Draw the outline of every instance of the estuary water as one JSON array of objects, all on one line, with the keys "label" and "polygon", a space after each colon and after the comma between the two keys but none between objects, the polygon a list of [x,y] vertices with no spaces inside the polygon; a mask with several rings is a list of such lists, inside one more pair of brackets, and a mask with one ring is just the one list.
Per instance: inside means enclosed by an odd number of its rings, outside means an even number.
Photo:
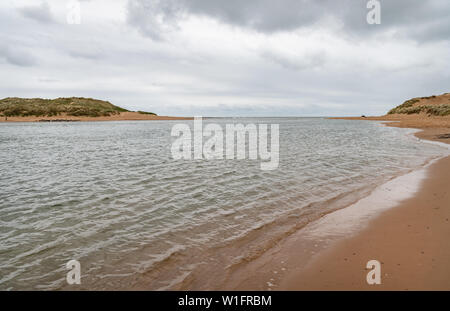
[{"label": "estuary water", "polygon": [[285,236],[327,213],[351,203],[365,195],[376,186],[394,177],[407,172],[443,155],[444,148],[417,140],[409,129],[389,128],[377,122],[336,120],[317,118],[212,118],[203,120],[204,125],[212,122],[224,127],[229,123],[279,124],[279,166],[276,170],[265,171],[260,169],[260,160],[243,159],[187,160],[173,160],[171,153],[171,128],[181,122],[194,126],[192,121],[145,121],[42,123],[0,123],[0,290],[71,289],[66,282],[66,263],[74,258],[81,263],[81,289],[167,289],[183,283],[188,287],[206,273],[217,285],[226,282],[227,268],[256,258]]}]

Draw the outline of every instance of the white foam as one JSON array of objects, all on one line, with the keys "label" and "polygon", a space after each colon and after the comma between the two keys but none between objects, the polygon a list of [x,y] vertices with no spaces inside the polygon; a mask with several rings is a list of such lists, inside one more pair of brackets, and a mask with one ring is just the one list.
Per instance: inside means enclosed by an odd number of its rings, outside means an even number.
[{"label": "white foam", "polygon": [[447,156],[448,155],[450,155],[450,144],[445,143],[437,141],[425,140],[424,140],[417,138],[419,140],[424,143],[430,144],[437,145],[444,148],[448,150]]}]

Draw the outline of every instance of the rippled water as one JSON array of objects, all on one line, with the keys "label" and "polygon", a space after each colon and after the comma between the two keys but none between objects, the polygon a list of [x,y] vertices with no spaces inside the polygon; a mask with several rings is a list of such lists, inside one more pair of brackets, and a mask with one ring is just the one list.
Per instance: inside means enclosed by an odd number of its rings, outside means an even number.
[{"label": "rippled water", "polygon": [[280,125],[280,164],[277,170],[261,171],[258,160],[172,160],[170,151],[172,126],[178,121],[157,121],[50,123],[0,123],[0,289],[65,289],[66,262],[75,258],[82,264],[82,289],[120,289],[141,286],[152,289],[163,289],[193,277],[191,273],[200,267],[214,266],[223,269],[244,260],[251,260],[283,235],[337,207],[333,202],[347,198],[346,194],[362,194],[374,185],[420,165],[442,153],[441,147],[419,142],[415,137],[404,135],[411,130],[383,127],[379,123],[310,118],[210,119],[203,122],[226,123],[276,123]]}]

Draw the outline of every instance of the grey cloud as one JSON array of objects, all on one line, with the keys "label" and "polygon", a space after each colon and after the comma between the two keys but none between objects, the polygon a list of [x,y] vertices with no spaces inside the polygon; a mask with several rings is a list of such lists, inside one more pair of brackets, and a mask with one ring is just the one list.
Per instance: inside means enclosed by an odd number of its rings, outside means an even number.
[{"label": "grey cloud", "polygon": [[40,82],[45,83],[50,83],[59,82],[62,80],[52,78],[44,77],[39,77],[36,79]]},{"label": "grey cloud", "polygon": [[50,7],[48,3],[44,1],[38,6],[32,6],[19,8],[19,12],[25,17],[41,22],[46,23],[50,23],[54,21],[54,18],[51,12]]},{"label": "grey cloud", "polygon": [[277,1],[269,0],[256,0],[252,1],[230,0],[129,0],[128,7],[128,20],[129,24],[136,27],[144,34],[154,39],[161,39],[165,30],[175,28],[179,19],[189,14],[210,17],[234,26],[247,28],[266,33],[270,33],[282,31],[291,31],[298,28],[307,27],[331,18],[341,23],[343,30],[351,35],[367,35],[374,34],[387,30],[394,30],[400,35],[411,37],[417,40],[449,40],[450,29],[448,25],[450,6],[450,2],[446,0],[407,0],[381,1],[382,15],[382,25],[369,25],[366,20],[368,0],[281,0]]},{"label": "grey cloud", "polygon": [[[12,30],[1,33],[0,56],[0,93],[10,96],[39,97],[83,96],[105,99],[131,110],[146,110],[165,115],[342,115],[381,114],[409,98],[449,92],[449,65],[446,59],[450,44],[437,40],[447,39],[449,30],[448,5],[436,0],[423,1],[383,0],[382,25],[372,26],[366,24],[366,0],[335,0],[264,1],[170,0],[152,1],[134,0],[127,3],[128,15],[127,25],[131,25],[154,40],[164,40],[166,32],[176,31],[182,20],[190,15],[207,16],[236,27],[253,30],[234,38],[234,32],[227,29],[223,32],[224,38],[217,37],[207,44],[198,44],[196,35],[191,41],[191,33],[171,37],[169,42],[155,43],[128,29],[121,19],[103,20],[107,9],[92,13],[92,23],[85,23],[79,27],[40,23],[30,18],[17,18],[19,12],[9,6],[4,10],[0,4],[0,28]],[[436,40],[423,45],[407,40],[399,40],[389,35],[381,36],[378,42],[367,36],[388,31],[420,41]],[[331,34],[322,30],[329,18],[342,21],[342,28],[335,27]],[[286,34],[267,38],[254,32],[270,33],[297,30],[294,35]],[[336,46],[319,42],[321,34],[326,39],[335,35]],[[56,0],[48,2],[57,13]],[[102,17],[94,21],[95,13]],[[303,11],[299,12],[300,4],[304,4]],[[310,30],[319,30],[310,36]]]},{"label": "grey cloud", "polygon": [[316,22],[323,14],[324,8],[316,2],[324,2],[332,4],[337,1],[325,0],[318,1],[304,0],[284,0],[280,1],[262,0],[247,1],[235,0],[221,1],[223,0],[163,0],[129,0],[128,9],[128,20],[131,25],[136,26],[145,34],[155,39],[157,33],[164,27],[176,25],[177,21],[187,14],[191,14],[203,16],[208,16],[229,24],[267,32],[290,30]]},{"label": "grey cloud", "polygon": [[17,66],[26,67],[32,66],[37,64],[37,61],[35,57],[31,54],[23,50],[17,49],[12,49],[8,47],[0,47],[0,58],[3,58],[9,63]]},{"label": "grey cloud", "polygon": [[104,54],[102,51],[92,50],[94,51],[86,50],[71,50],[67,52],[69,53],[69,55],[76,58],[80,58],[92,60],[98,60],[104,58]]},{"label": "grey cloud", "polygon": [[182,2],[167,0],[157,0],[143,1],[140,0],[136,1],[129,1],[127,7],[127,22],[138,29],[146,36],[158,41],[163,40],[164,36],[164,33],[178,28],[177,22],[182,16],[184,9]]},{"label": "grey cloud", "polygon": [[409,35],[409,36],[423,42],[429,41],[450,40],[450,16],[448,17],[429,21],[420,25],[418,25],[406,31]]},{"label": "grey cloud", "polygon": [[292,55],[287,55],[269,50],[261,52],[261,56],[266,59],[275,63],[287,69],[296,70],[304,70],[322,66],[325,62],[326,58],[325,56],[325,52],[322,51],[305,55],[298,56]]}]

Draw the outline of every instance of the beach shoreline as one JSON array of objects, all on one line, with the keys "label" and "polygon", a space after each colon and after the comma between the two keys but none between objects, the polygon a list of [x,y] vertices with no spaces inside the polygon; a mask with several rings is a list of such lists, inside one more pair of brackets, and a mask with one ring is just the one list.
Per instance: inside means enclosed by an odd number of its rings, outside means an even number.
[{"label": "beach shoreline", "polygon": [[[174,290],[300,290],[329,289],[340,290],[349,289],[338,284],[335,288],[329,288],[327,279],[321,278],[321,267],[317,268],[314,263],[329,254],[348,238],[357,238],[368,228],[372,227],[372,222],[386,212],[395,209],[402,204],[402,200],[409,199],[418,195],[429,170],[438,165],[440,173],[445,172],[440,163],[446,158],[439,157],[430,159],[421,166],[412,169],[408,172],[395,176],[385,182],[373,185],[358,194],[350,193],[343,196],[348,203],[344,205],[336,202],[341,200],[337,198],[328,203],[337,207],[332,212],[323,214],[320,218],[309,220],[297,230],[288,232],[278,241],[253,258],[228,266],[225,278],[214,278],[214,282],[205,282],[201,276],[197,274],[189,276],[186,280],[170,288]],[[432,128],[407,134],[422,139],[434,138],[440,145],[446,140],[435,137],[444,133],[446,129],[438,131]],[[362,268],[358,265],[353,266],[361,278],[365,282],[367,273],[364,262]],[[305,280],[306,274],[318,284],[325,285],[321,287],[305,282],[299,284],[297,280]],[[396,187],[400,195],[392,197],[389,192],[391,187]],[[445,176],[437,176],[438,180],[449,181]],[[329,260],[336,260],[325,257],[323,264],[327,266]],[[265,235],[269,234],[270,228],[263,229]],[[386,204],[380,207],[375,206],[380,202]],[[444,198],[443,203],[449,202],[448,198]],[[367,253],[361,253],[362,259]],[[333,228],[326,228],[330,223]],[[450,166],[450,157],[447,158]],[[355,290],[365,289],[361,287]],[[337,233],[332,231],[337,229]],[[139,289],[147,288],[144,286]]]},{"label": "beach shoreline", "polygon": [[[426,169],[426,173],[416,192],[410,197],[381,212],[370,220],[364,227],[356,233],[340,239],[318,253],[306,266],[294,268],[289,274],[281,280],[275,290],[450,290],[450,246],[446,240],[450,233],[450,192],[448,186],[450,182],[450,155],[434,161]],[[442,125],[442,120],[438,120],[438,126],[426,126],[434,123],[428,120],[422,121],[408,117],[406,121],[389,118],[378,117],[376,118],[337,118],[350,120],[398,121],[385,123],[389,126],[422,129],[414,134],[419,139],[450,143],[448,123]],[[366,277],[369,270],[366,266],[369,260],[378,260],[381,264],[382,283],[378,285],[368,285]]]},{"label": "beach shoreline", "polygon": [[[400,200],[391,200],[385,208],[364,207],[366,198],[375,198],[375,204],[387,194],[386,189],[398,180],[400,185],[399,191],[407,200],[420,194],[421,186],[426,177],[426,173],[438,165],[438,171],[442,174],[437,177],[438,181],[445,181],[450,182],[450,174],[441,176],[445,172],[445,168],[450,169],[450,156],[442,168],[440,163],[446,158],[435,158],[428,161],[421,167],[412,168],[409,172],[393,177],[389,180],[382,183],[369,186],[358,194],[350,193],[344,196],[345,205],[335,202],[341,200],[337,198],[328,203],[336,206],[336,210],[323,214],[320,218],[308,220],[306,225],[300,225],[299,229],[287,231],[282,238],[261,250],[253,257],[227,265],[219,259],[228,257],[231,253],[217,248],[211,258],[218,255],[220,265],[209,264],[201,266],[164,289],[175,290],[318,290],[372,289],[363,286],[352,288],[337,282],[335,287],[330,287],[328,279],[322,277],[322,265],[329,266],[329,261],[335,262],[334,253],[344,241],[356,239],[364,244],[366,238],[361,236],[368,228],[372,228],[372,223],[382,215],[392,210],[397,210],[401,205]],[[359,222],[355,228],[338,228],[349,237],[333,233],[319,237],[310,237],[311,226],[323,230],[323,220],[331,216],[331,222],[340,225],[344,224],[340,221],[349,215],[353,222]],[[442,143],[447,141],[436,137],[450,132],[445,129],[427,128],[408,135],[422,139],[433,140]],[[352,262],[349,268],[348,282],[353,285],[355,275],[365,282],[367,272],[364,267],[368,260],[363,264]],[[237,250],[248,247],[245,241],[259,241],[258,237],[262,235],[266,236],[273,227],[267,226],[240,242],[234,245]],[[143,290],[152,289],[147,285],[154,281],[155,275],[149,273],[132,289]],[[360,207],[366,208],[366,214],[353,218]],[[366,257],[370,257],[368,252],[359,252],[358,258],[363,261]],[[404,180],[419,172],[419,176],[415,176],[415,181],[410,183]],[[341,213],[346,214],[335,222],[332,217]],[[330,273],[331,280],[341,278]],[[450,202],[449,198],[445,197],[443,203]],[[341,268],[337,267],[334,271],[339,274]],[[361,202],[357,208],[351,208]],[[355,256],[352,251],[349,256],[343,257]],[[299,221],[292,217],[291,221]],[[208,277],[204,279],[206,270]],[[440,235],[445,238],[446,234]]]},{"label": "beach shoreline", "polygon": [[[438,153],[424,162],[416,163],[414,167],[409,167],[395,175],[379,178],[359,189],[351,190],[319,204],[329,207],[322,213],[301,215],[296,212],[288,214],[283,218],[255,229],[248,235],[230,244],[218,245],[207,251],[194,248],[192,252],[185,253],[177,252],[163,260],[163,264],[155,269],[150,269],[130,279],[124,278],[117,288],[137,290],[318,290],[405,289],[421,288],[416,286],[384,287],[369,287],[365,283],[367,271],[365,265],[369,259],[377,259],[369,250],[364,248],[367,241],[372,241],[372,237],[363,236],[370,228],[376,227],[375,222],[390,211],[399,209],[403,203],[398,204],[390,198],[388,190],[396,180],[401,179],[406,188],[399,188],[398,192],[409,198],[419,196],[426,202],[441,205],[450,202],[449,198],[445,196],[450,174],[448,170],[450,164],[439,164],[444,160]],[[433,140],[443,144],[450,140],[445,136],[450,133],[450,129],[445,127],[439,128],[429,127],[419,131],[409,130],[395,131],[403,137],[393,136],[396,138],[409,140],[413,145],[417,139]],[[341,215],[339,221],[330,222],[346,235],[332,233],[319,238],[308,236],[312,227],[319,229],[327,228],[323,221],[332,219],[337,215]],[[414,223],[411,219],[410,224],[420,238],[428,233],[426,227],[432,228],[441,244],[446,235],[445,227],[440,225],[437,229],[424,223]],[[391,204],[386,209],[368,207],[369,214],[355,217],[367,198],[383,199]],[[388,239],[373,242],[382,256],[383,270],[387,267],[389,276],[396,274],[391,271],[396,268],[388,265],[391,259],[384,253]],[[431,189],[439,189],[438,198],[444,197],[438,203],[435,198],[422,194],[420,186],[427,184],[430,176],[437,178]],[[394,251],[403,247],[408,239],[404,232],[395,232],[401,239]],[[410,274],[413,268],[402,262],[414,256],[408,252],[409,256],[397,263]],[[373,127],[379,128],[392,125],[403,127],[401,122],[392,123],[387,120],[375,120],[390,122],[384,124],[378,123]],[[449,257],[445,254],[430,258],[444,264]],[[420,222],[425,218],[421,207],[411,217],[416,217]],[[348,229],[341,220],[358,224],[357,228]],[[447,289],[441,285],[445,279],[433,282],[438,285],[437,289]],[[408,244],[408,250],[415,252],[422,244],[413,247]],[[343,248],[345,243],[362,243],[355,246]],[[192,258],[199,262],[198,266],[188,264]],[[383,228],[392,222],[389,218],[381,224]],[[437,253],[429,249],[420,249],[426,254]],[[424,239],[414,237],[414,241],[424,243]],[[404,182],[410,176],[414,176],[414,181]],[[426,148],[425,143],[418,144],[418,148]],[[376,235],[387,239],[382,231]],[[448,275],[446,271],[439,271],[439,275]],[[342,122],[344,129],[348,124],[354,122]],[[443,207],[438,206],[438,211],[445,211]],[[415,264],[423,257],[417,256]],[[421,267],[421,273],[425,274],[426,270]],[[428,240],[426,245],[433,245]],[[390,133],[389,129],[382,130]],[[428,217],[434,213],[427,213]]]},{"label": "beach shoreline", "polygon": [[11,117],[0,117],[0,123],[17,122],[83,122],[106,121],[134,121],[157,120],[192,120],[192,117],[183,117],[165,116],[161,116],[149,114],[145,114],[137,112],[120,112],[120,113],[107,116],[92,117],[84,116],[59,115],[53,116],[43,116]]}]

